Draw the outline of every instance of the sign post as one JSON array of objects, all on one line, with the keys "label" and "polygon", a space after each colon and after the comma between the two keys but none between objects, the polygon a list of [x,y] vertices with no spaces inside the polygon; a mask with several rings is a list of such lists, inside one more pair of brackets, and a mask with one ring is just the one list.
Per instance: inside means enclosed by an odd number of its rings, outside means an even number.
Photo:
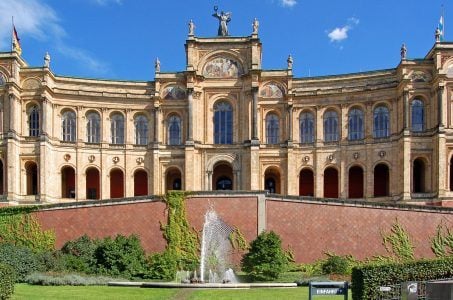
[{"label": "sign post", "polygon": [[309,285],[309,300],[313,300],[312,299],[313,296],[338,295],[344,295],[344,300],[348,300],[348,282],[344,281],[345,282],[335,282],[331,281],[333,282],[310,282]]}]

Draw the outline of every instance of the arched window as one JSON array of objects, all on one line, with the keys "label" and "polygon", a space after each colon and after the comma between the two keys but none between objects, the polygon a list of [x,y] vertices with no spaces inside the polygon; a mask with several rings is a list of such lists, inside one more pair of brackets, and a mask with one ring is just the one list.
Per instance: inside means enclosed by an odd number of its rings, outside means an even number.
[{"label": "arched window", "polygon": [[300,142],[303,143],[313,143],[314,141],[314,117],[312,113],[308,112],[305,112],[300,115]]},{"label": "arched window", "polygon": [[357,140],[362,140],[364,137],[364,116],[363,111],[357,108],[356,108],[349,110],[348,123],[348,139],[352,141]]},{"label": "arched window", "polygon": [[63,141],[75,142],[76,138],[76,116],[74,112],[72,111],[67,111],[63,113],[62,118],[62,137]]},{"label": "arched window", "polygon": [[40,133],[40,125],[39,114],[39,110],[38,106],[34,105],[29,110],[29,136],[34,137],[38,137]]},{"label": "arched window", "polygon": [[168,144],[171,145],[180,145],[181,143],[181,120],[179,116],[173,115],[169,117],[168,124]]},{"label": "arched window", "polygon": [[267,144],[278,144],[279,142],[279,118],[276,114],[272,113],[271,113],[266,116],[266,132]]},{"label": "arched window", "polygon": [[99,114],[95,112],[92,112],[87,115],[87,142],[90,143],[100,143],[100,118]]},{"label": "arched window", "polygon": [[229,103],[225,102],[219,102],[214,107],[214,144],[232,144],[233,140],[233,134],[232,130],[233,124],[233,112],[232,107]]},{"label": "arched window", "polygon": [[411,106],[411,121],[411,125],[412,131],[416,132],[420,132],[424,131],[425,127],[424,126],[424,102],[418,99],[416,99],[412,101]]},{"label": "arched window", "polygon": [[331,142],[338,141],[339,139],[339,132],[338,115],[336,111],[331,110],[324,113],[324,141],[327,142]]},{"label": "arched window", "polygon": [[390,134],[390,124],[389,111],[387,107],[385,106],[379,106],[374,109],[373,116],[374,121],[373,123],[374,129],[373,127],[373,132],[374,138],[381,138],[388,137]]},{"label": "arched window", "polygon": [[124,116],[118,113],[111,116],[111,143],[114,144],[124,144]]},{"label": "arched window", "polygon": [[148,120],[145,116],[141,115],[136,117],[134,121],[135,129],[135,144],[140,145],[146,145],[148,142]]}]

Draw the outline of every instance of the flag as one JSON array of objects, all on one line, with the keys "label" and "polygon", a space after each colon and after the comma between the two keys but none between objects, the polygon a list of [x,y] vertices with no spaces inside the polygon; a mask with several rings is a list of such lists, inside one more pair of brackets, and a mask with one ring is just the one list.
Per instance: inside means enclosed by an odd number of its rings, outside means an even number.
[{"label": "flag", "polygon": [[20,44],[20,40],[17,33],[15,26],[13,25],[12,42],[12,47],[13,51],[15,51],[20,55],[22,54],[22,50]]},{"label": "flag", "polygon": [[441,42],[444,41],[444,21],[443,14],[440,18],[438,26],[439,31],[440,35],[440,40]]}]

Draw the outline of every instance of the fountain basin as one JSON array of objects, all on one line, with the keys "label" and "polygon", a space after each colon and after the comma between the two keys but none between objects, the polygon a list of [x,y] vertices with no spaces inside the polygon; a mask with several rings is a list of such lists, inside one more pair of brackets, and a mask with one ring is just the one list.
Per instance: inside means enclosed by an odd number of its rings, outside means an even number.
[{"label": "fountain basin", "polygon": [[186,288],[209,289],[240,289],[263,288],[296,288],[298,284],[294,283],[186,283],[164,282],[109,282],[108,286],[138,287],[143,288]]}]

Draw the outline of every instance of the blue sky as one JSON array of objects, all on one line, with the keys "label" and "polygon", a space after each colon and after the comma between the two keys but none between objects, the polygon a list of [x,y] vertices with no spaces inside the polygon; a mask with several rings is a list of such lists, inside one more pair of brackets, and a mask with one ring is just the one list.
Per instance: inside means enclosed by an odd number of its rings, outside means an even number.
[{"label": "blue sky", "polygon": [[214,5],[233,14],[229,25],[230,34],[234,36],[247,36],[251,34],[251,24],[255,16],[260,21],[259,36],[263,45],[263,69],[285,68],[288,54],[292,54],[294,61],[294,73],[296,77],[331,75],[396,67],[399,62],[401,44],[406,42],[409,58],[423,58],[434,44],[434,32],[439,20],[443,3],[445,12],[446,39],[450,41],[449,26],[449,10],[453,9],[451,0],[250,0],[97,0],[0,0],[0,51],[10,51],[11,16],[14,15],[16,28],[20,37],[24,59],[32,66],[42,66],[44,53],[48,50],[52,58],[51,67],[55,73],[66,76],[143,80],[154,80],[154,59],[159,56],[162,71],[182,71],[185,67],[185,57],[184,44],[187,37],[187,24],[190,19],[194,20],[196,37],[216,37],[218,22],[212,15]]}]

